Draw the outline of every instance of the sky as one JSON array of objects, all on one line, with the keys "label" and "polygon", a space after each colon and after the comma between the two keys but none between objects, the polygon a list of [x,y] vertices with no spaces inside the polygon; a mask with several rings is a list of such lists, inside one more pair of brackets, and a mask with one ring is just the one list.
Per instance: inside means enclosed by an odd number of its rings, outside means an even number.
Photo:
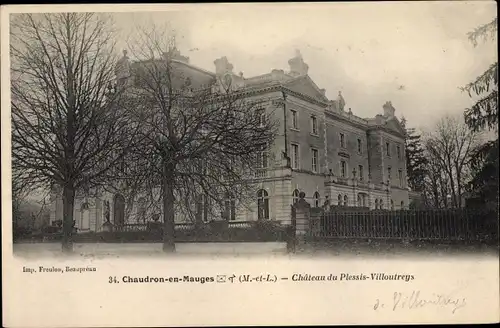
[{"label": "sky", "polygon": [[181,54],[191,57],[189,63],[214,72],[214,59],[224,56],[234,65],[234,73],[243,72],[245,77],[268,73],[273,69],[289,69],[288,60],[294,56],[295,49],[299,49],[309,67],[309,75],[319,87],[327,90],[326,96],[333,100],[341,90],[348,108],[352,108],[353,113],[362,117],[372,117],[382,112],[382,105],[387,101],[392,101],[398,117],[404,116],[410,126],[422,129],[446,114],[456,115],[472,104],[472,100],[459,89],[479,75],[497,59],[496,41],[473,46],[467,39],[467,33],[480,25],[490,22],[496,15],[496,3],[483,1],[427,2],[413,2],[321,3],[245,4],[177,5],[165,6],[166,11],[114,13],[113,17],[120,34],[117,46],[120,50],[127,48],[125,39],[132,35],[138,26],[147,27],[153,24],[161,28],[174,29]]}]

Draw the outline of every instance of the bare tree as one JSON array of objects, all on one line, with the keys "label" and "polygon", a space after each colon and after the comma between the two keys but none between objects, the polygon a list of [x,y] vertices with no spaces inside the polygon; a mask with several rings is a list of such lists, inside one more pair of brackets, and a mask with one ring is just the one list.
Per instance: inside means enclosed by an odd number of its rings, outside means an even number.
[{"label": "bare tree", "polygon": [[[261,101],[249,101],[244,93],[234,90],[234,85],[213,79],[203,84],[185,75],[187,66],[175,59],[179,54],[176,48],[175,37],[155,28],[139,31],[137,39],[129,45],[132,55],[141,60],[133,64],[134,75],[128,95],[137,99],[136,118],[142,122],[141,134],[143,143],[134,149],[137,163],[133,177],[144,177],[143,191],[158,196],[162,202],[163,214],[164,252],[175,252],[174,233],[174,213],[185,216],[199,224],[203,215],[223,213],[227,201],[244,203],[250,198],[254,199],[253,171],[258,161],[269,161],[266,152],[273,141],[277,126],[271,118],[273,113],[262,111]],[[222,85],[227,86],[222,90],[218,89]]]},{"label": "bare tree", "polygon": [[427,159],[426,170],[426,175],[424,181],[424,186],[423,191],[426,205],[432,207],[438,208],[443,206],[442,203],[442,198],[441,194],[443,189],[442,186],[443,179],[442,178],[443,173],[434,157],[430,157]]},{"label": "bare tree", "polygon": [[59,13],[55,14],[25,14],[13,16],[11,23],[11,62],[12,149],[13,167],[19,183],[35,188],[48,189],[55,185],[62,189],[63,199],[63,251],[72,251],[73,211],[76,192],[83,192],[107,183],[108,173],[122,158],[137,129],[129,120],[119,92],[113,92],[111,86],[114,80],[115,57],[113,53],[113,32],[109,17],[93,13]]},{"label": "bare tree", "polygon": [[[470,157],[477,144],[478,138],[478,134],[470,130],[463,121],[455,117],[445,116],[436,124],[435,129],[426,136],[425,146],[431,169],[439,169],[444,175],[437,172],[429,178],[434,179],[439,176],[442,192],[446,190],[445,186],[448,185],[451,196],[451,207],[462,207],[462,197],[469,172]],[[442,194],[444,206],[448,206],[446,196]]]},{"label": "bare tree", "polygon": [[28,186],[21,181],[18,177],[19,173],[14,170],[12,172],[12,186],[11,190],[12,208],[12,215],[13,229],[14,233],[20,216],[21,210],[21,206],[26,197],[28,193]]}]

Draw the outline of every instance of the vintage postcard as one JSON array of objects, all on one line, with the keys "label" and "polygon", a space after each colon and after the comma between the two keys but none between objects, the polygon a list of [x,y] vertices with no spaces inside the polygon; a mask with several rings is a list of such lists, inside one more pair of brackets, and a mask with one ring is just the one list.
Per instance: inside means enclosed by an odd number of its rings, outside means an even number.
[{"label": "vintage postcard", "polygon": [[499,322],[498,99],[497,7],[493,1],[419,1],[411,2],[261,3],[222,4],[6,6],[1,8],[2,239],[3,325],[7,327],[93,327],[434,324]]}]

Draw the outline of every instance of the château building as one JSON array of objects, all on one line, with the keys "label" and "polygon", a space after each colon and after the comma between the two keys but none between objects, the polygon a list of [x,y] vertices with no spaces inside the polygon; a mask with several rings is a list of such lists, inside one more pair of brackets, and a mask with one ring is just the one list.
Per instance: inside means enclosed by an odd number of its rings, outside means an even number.
[{"label": "ch\u00e2teau building", "polygon": [[[327,99],[324,89],[318,87],[308,74],[308,67],[299,51],[288,62],[289,70],[273,69],[267,74],[250,77],[234,73],[232,64],[224,57],[214,60],[215,72],[208,72],[189,63],[189,58],[174,50],[172,63],[181,74],[184,82],[188,81],[195,88],[223,83],[244,92],[248,98],[262,100],[261,110],[272,113],[280,123],[278,137],[259,162],[260,167],[255,174],[256,193],[254,206],[250,209],[239,209],[238,204],[231,206],[229,219],[236,222],[263,219],[290,222],[291,204],[299,199],[299,193],[303,191],[312,207],[331,205],[366,207],[372,209],[405,209],[409,202],[404,148],[405,130],[395,115],[395,109],[390,101],[380,105],[381,113],[371,118],[364,118],[354,115],[340,91],[336,99]],[[107,220],[116,225],[143,222],[145,213],[141,208],[140,200],[131,206],[126,205],[124,196],[118,192],[97,194],[93,197],[77,195],[74,210],[75,224],[79,231],[100,231]],[[118,84],[133,83],[132,68],[142,62],[131,63],[124,50],[124,57],[117,63],[116,73]],[[62,199],[58,191],[54,190],[52,201],[51,222],[62,220]],[[161,218],[161,206],[156,212],[147,214],[147,221],[154,217]],[[221,219],[221,217],[204,217],[204,221]],[[176,220],[183,221],[182,217],[176,216]]]}]

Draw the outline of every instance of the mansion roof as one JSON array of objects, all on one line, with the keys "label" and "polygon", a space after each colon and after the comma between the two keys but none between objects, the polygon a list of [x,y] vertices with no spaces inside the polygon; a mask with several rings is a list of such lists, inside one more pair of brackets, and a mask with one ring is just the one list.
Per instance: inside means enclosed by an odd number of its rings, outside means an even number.
[{"label": "mansion roof", "polygon": [[298,49],[295,56],[288,61],[290,68],[288,73],[281,69],[273,69],[268,73],[250,77],[245,77],[241,71],[236,75],[233,71],[233,66],[225,56],[214,60],[215,72],[205,70],[189,63],[189,58],[181,55],[178,49],[174,48],[170,53],[164,54],[164,58],[131,62],[124,50],[124,56],[118,62],[115,71],[117,79],[128,79],[150,63],[157,61],[164,61],[168,57],[174,78],[172,82],[176,88],[188,85],[193,89],[199,89],[209,87],[221,87],[230,88],[251,96],[276,91],[281,91],[321,107],[325,110],[325,115],[368,130],[377,129],[402,137],[405,135],[405,130],[395,115],[395,109],[390,101],[386,102],[383,106],[383,112],[372,118],[364,118],[354,115],[350,108],[346,110],[343,96],[340,91],[337,98],[331,100],[327,98],[325,89],[318,87],[308,74],[308,67]]}]

